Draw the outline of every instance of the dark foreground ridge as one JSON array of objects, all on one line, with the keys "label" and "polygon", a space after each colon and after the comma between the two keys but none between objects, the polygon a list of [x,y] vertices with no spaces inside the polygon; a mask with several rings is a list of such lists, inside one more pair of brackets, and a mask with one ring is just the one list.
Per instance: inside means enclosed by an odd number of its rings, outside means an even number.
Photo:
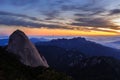
[{"label": "dark foreground ridge", "polygon": [[0,80],[72,80],[71,77],[68,76],[62,73],[59,73],[52,69],[43,67],[41,66],[37,67],[33,67],[27,66],[23,64],[19,61],[17,56],[12,53],[7,52],[6,50],[0,47]]}]

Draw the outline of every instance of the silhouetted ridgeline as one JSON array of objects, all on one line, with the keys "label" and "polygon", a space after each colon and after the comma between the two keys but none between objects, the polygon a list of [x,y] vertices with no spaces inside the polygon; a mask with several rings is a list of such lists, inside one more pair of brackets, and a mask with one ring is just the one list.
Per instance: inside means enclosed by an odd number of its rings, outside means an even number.
[{"label": "silhouetted ridgeline", "polygon": [[120,55],[120,51],[116,49],[111,48],[89,41],[88,41],[84,38],[79,38],[81,37],[70,39],[61,39],[44,42],[40,42],[36,43],[36,48],[34,45],[27,37],[22,31],[16,30],[10,37],[8,46],[4,47],[0,47],[0,80],[72,80],[72,78],[75,80],[120,80]]},{"label": "silhouetted ridgeline", "polygon": [[115,49],[108,47],[102,45],[91,41],[86,40],[85,38],[77,37],[78,38],[66,39],[58,39],[46,42],[38,42],[37,41],[36,46],[54,46],[62,48],[66,50],[72,50],[84,53],[84,55],[88,56],[86,57],[95,56],[109,56],[114,57],[120,59],[120,50]]},{"label": "silhouetted ridgeline", "polygon": [[41,67],[33,67],[27,66],[21,63],[19,60],[18,56],[17,56],[12,53],[7,52],[6,50],[0,47],[0,80],[72,80],[71,77],[69,77],[62,73],[59,73],[49,68]]}]

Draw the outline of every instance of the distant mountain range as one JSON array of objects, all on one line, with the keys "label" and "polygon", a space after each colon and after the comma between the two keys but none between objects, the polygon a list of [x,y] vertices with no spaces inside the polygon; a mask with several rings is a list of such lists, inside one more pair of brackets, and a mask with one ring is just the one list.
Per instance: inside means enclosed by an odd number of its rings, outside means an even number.
[{"label": "distant mountain range", "polygon": [[115,49],[108,47],[102,45],[91,41],[86,40],[85,38],[77,37],[78,38],[66,39],[58,39],[46,42],[39,42],[35,44],[38,46],[54,46],[62,48],[66,50],[72,50],[84,53],[84,55],[89,56],[87,57],[94,56],[110,56],[120,59],[120,50]]},{"label": "distant mountain range", "polygon": [[42,38],[30,38],[30,40],[34,43],[41,41],[42,42],[49,41],[49,39],[44,38],[40,37]]},{"label": "distant mountain range", "polygon": [[[49,39],[43,38],[30,38],[30,42],[31,41],[34,43],[41,41],[41,42],[48,41],[49,41]],[[8,44],[9,39],[7,38],[3,38],[1,39],[0,40],[0,46],[4,46]]]},{"label": "distant mountain range", "polygon": [[118,36],[110,36],[104,37],[100,36],[102,37],[86,37],[86,39],[91,41],[96,42],[105,46],[112,47],[110,48],[120,49],[120,37]]},{"label": "distant mountain range", "polygon": [[117,41],[113,41],[104,43],[105,46],[108,46],[113,48],[118,49],[120,50],[120,41],[118,39]]},{"label": "distant mountain range", "polygon": [[8,44],[8,40],[10,39],[0,39],[0,46],[4,46]]},{"label": "distant mountain range", "polygon": [[115,42],[110,42],[116,44],[120,44],[120,41],[113,41]]}]

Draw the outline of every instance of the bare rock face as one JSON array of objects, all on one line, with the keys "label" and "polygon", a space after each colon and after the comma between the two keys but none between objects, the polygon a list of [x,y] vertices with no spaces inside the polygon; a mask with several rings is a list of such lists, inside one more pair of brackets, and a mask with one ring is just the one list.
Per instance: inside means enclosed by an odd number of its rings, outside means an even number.
[{"label": "bare rock face", "polygon": [[50,66],[47,64],[46,58],[45,60],[44,56],[41,56],[38,51],[34,45],[28,38],[24,33],[25,32],[19,31],[21,30],[16,30],[15,33],[14,31],[10,37],[7,49],[7,51],[14,53],[14,54],[19,56],[20,57],[20,61],[24,64],[28,66],[35,67],[41,66],[48,67]]}]

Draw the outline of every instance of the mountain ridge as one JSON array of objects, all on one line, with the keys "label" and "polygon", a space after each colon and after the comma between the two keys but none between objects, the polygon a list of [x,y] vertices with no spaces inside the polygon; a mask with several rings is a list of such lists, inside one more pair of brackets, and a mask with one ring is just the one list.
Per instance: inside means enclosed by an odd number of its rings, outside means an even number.
[{"label": "mountain ridge", "polygon": [[77,37],[78,38],[66,39],[59,39],[53,40],[46,42],[40,42],[36,43],[37,46],[41,45],[45,46],[43,45],[50,46],[54,46],[63,48],[67,50],[74,50],[79,51],[83,53],[87,56],[89,57],[92,56],[110,56],[120,59],[120,53],[119,55],[120,51],[120,50],[104,46],[100,44],[90,41],[86,40],[85,38]]}]

